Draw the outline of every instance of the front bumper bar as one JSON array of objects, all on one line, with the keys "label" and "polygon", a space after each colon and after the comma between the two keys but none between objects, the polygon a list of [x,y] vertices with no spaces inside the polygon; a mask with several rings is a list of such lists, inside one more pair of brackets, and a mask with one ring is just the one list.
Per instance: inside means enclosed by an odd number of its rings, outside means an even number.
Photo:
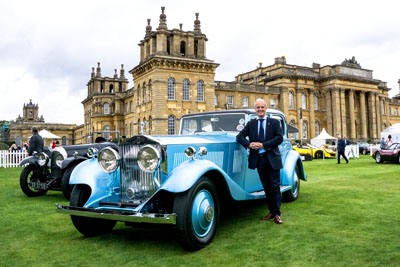
[{"label": "front bumper bar", "polygon": [[176,224],[176,213],[169,214],[155,213],[139,213],[110,210],[99,210],[91,208],[86,208],[67,206],[63,206],[59,204],[56,204],[56,211],[66,214],[77,216],[96,218],[127,222],[149,223],[160,224]]}]

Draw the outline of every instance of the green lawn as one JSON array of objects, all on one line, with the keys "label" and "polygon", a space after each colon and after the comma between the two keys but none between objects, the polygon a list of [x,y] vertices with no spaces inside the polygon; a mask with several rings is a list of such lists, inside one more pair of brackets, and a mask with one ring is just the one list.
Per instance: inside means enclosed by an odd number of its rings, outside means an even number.
[{"label": "green lawn", "polygon": [[55,203],[69,204],[64,200],[61,192],[50,191],[47,195],[36,198],[27,198],[19,188],[19,176],[21,169],[0,169],[0,266],[185,266],[279,266],[400,266],[400,165],[388,163],[376,164],[370,156],[363,156],[359,160],[350,160],[350,164],[337,165],[335,159],[304,162],[309,181],[301,183],[300,195],[298,201],[282,204],[283,225],[277,225],[271,221],[262,221],[258,219],[267,212],[263,201],[240,203],[230,207],[230,212],[222,218],[216,235],[212,243],[204,249],[196,252],[186,252],[175,239],[170,228],[130,228],[119,222],[111,234],[85,239],[73,226],[69,217],[55,212]]}]

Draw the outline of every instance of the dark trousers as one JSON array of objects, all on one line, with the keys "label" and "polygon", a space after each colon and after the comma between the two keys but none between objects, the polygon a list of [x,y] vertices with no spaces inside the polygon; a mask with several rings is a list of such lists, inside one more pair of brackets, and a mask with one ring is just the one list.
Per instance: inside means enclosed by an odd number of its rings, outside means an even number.
[{"label": "dark trousers", "polygon": [[344,156],[343,157],[346,161],[347,164],[348,162],[348,160],[346,156],[345,155],[345,151],[343,150],[338,150],[338,154],[337,158],[338,160],[338,164],[340,164],[340,156]]},{"label": "dark trousers", "polygon": [[257,170],[265,192],[268,208],[270,213],[274,215],[281,215],[280,210],[281,201],[280,184],[280,170],[274,170],[271,166],[269,162],[265,153],[263,156],[259,155],[258,157]]}]

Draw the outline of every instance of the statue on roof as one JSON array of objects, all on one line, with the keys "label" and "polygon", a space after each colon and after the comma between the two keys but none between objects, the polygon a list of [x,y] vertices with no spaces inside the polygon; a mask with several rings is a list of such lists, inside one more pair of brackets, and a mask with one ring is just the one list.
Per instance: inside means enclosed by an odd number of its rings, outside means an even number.
[{"label": "statue on roof", "polygon": [[351,59],[345,59],[342,63],[341,65],[357,68],[360,68],[361,70],[361,66],[356,60],[354,55]]}]

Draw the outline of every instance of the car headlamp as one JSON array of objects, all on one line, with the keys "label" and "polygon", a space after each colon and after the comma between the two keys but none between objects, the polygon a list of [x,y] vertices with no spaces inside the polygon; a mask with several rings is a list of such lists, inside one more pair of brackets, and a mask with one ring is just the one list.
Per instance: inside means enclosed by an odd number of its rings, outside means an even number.
[{"label": "car headlamp", "polygon": [[98,153],[98,149],[96,148],[89,148],[87,154],[88,157],[91,158],[96,157]]},{"label": "car headlamp", "polygon": [[42,166],[46,165],[46,164],[48,161],[48,157],[45,153],[41,152],[43,153],[39,153],[37,156],[37,160],[39,165]]},{"label": "car headlamp", "polygon": [[118,166],[118,162],[120,158],[119,154],[113,149],[109,147],[105,147],[107,148],[104,148],[99,152],[98,161],[101,167],[104,171],[109,173],[115,170]]},{"label": "car headlamp", "polygon": [[193,147],[190,146],[186,148],[185,151],[185,155],[189,158],[195,157],[194,156],[196,153],[196,149]]},{"label": "car headlamp", "polygon": [[137,158],[138,164],[139,166],[142,171],[150,173],[154,172],[157,168],[159,164],[160,160],[160,155],[157,149],[156,149],[152,146],[148,145],[143,147],[138,151]]},{"label": "car headlamp", "polygon": [[61,168],[61,165],[64,159],[65,159],[63,155],[61,153],[57,153],[57,155],[55,157],[55,162],[57,166]]}]

